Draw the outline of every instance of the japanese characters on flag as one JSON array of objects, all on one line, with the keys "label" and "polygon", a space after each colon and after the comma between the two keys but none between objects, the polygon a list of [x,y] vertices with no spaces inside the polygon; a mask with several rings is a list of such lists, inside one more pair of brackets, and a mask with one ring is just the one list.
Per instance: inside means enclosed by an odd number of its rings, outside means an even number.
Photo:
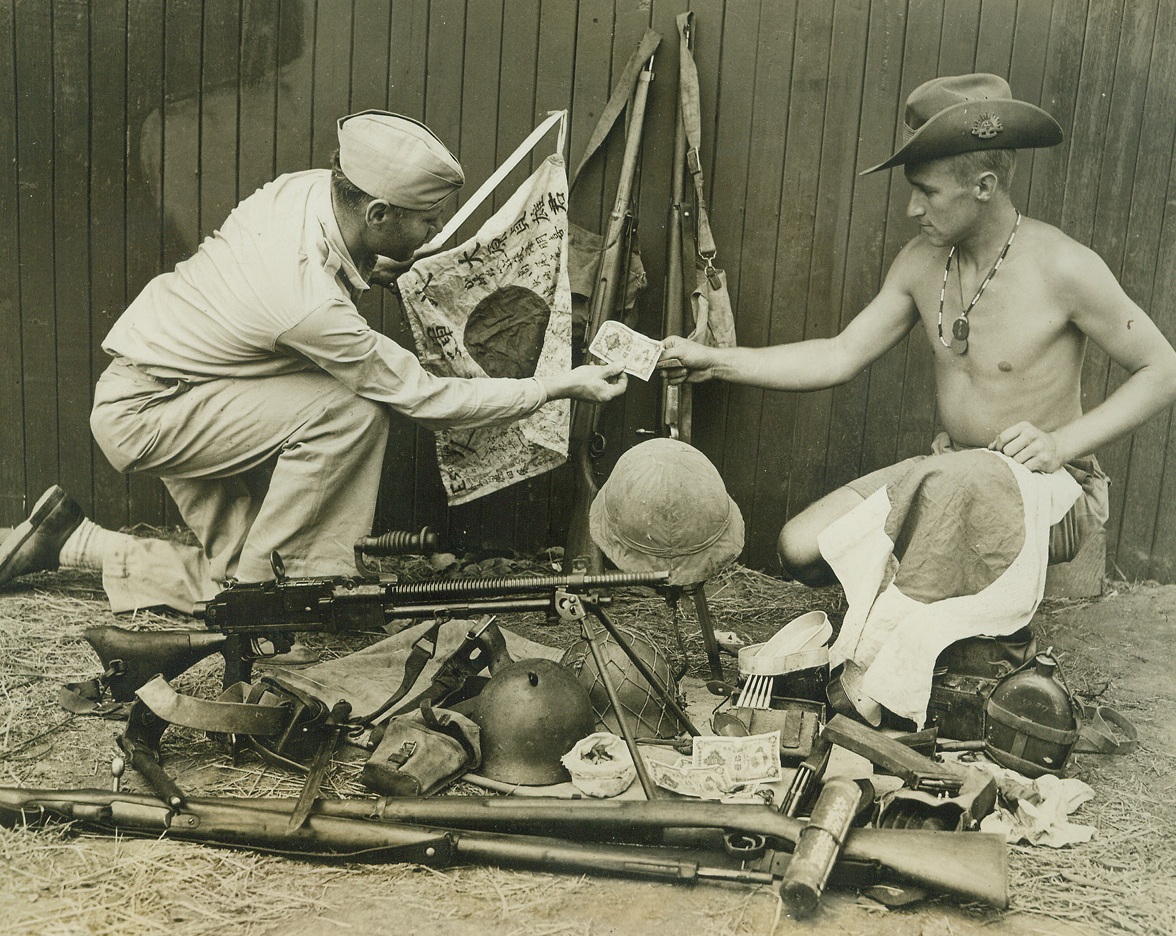
[{"label": "japanese characters on flag", "polygon": [[[452,249],[418,261],[396,281],[423,367],[436,375],[466,377],[539,377],[567,371],[571,366],[571,297],[567,269],[567,176],[562,156],[552,154],[471,239]],[[552,401],[530,416],[506,425],[469,430],[442,430],[436,434],[437,458],[450,505],[464,503],[555,468],[566,461],[568,451],[569,401]]]}]

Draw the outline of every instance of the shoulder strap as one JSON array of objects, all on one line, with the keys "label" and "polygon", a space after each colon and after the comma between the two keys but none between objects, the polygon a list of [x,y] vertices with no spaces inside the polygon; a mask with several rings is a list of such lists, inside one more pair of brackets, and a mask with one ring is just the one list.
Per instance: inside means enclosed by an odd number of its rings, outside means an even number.
[{"label": "shoulder strap", "polygon": [[677,26],[679,34],[679,105],[687,139],[686,166],[691,176],[694,192],[697,253],[711,266],[717,251],[710,225],[705,203],[703,174],[700,154],[701,138],[700,104],[698,75],[691,48],[692,13],[687,12],[677,16]]},{"label": "shoulder strap", "polygon": [[623,70],[604,109],[601,114],[578,163],[569,180],[569,189],[574,185],[581,171],[594,153],[598,150],[611,130],[617,118],[626,107],[644,65],[654,53],[661,40],[661,35],[653,30],[646,30],[637,48]]},{"label": "shoulder strap", "polygon": [[463,223],[490,195],[505,178],[537,145],[555,123],[560,122],[560,129],[555,152],[562,157],[564,147],[567,110],[551,111],[546,117],[501,165],[496,169],[458,210],[435,237],[416,251],[415,259],[438,252],[447,241],[454,236]]}]

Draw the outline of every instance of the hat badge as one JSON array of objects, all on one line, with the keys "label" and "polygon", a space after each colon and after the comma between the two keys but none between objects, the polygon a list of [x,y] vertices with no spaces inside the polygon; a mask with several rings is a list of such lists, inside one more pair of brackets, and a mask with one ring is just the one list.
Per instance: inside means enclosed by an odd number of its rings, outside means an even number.
[{"label": "hat badge", "polygon": [[993,138],[1003,131],[1003,127],[998,116],[986,113],[981,113],[979,117],[974,123],[971,129],[971,134],[981,139],[989,139]]}]

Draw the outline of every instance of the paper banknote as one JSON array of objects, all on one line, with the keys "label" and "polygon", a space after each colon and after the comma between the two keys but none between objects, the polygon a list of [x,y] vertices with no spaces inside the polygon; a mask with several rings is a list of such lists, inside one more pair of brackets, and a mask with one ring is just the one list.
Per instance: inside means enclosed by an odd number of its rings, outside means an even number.
[{"label": "paper banknote", "polygon": [[651,777],[657,785],[684,795],[709,799],[720,799],[743,787],[763,782],[777,782],[783,778],[779,758],[780,731],[768,733],[744,737],[704,736],[694,737],[691,757],[678,757],[673,763],[649,759],[648,766]]},{"label": "paper banknote", "polygon": [[767,733],[747,736],[700,736],[694,738],[692,765],[697,768],[718,769],[735,785],[757,782],[778,782],[782,776],[779,751],[780,741],[780,730]]},{"label": "paper banknote", "polygon": [[649,759],[648,768],[652,779],[659,786],[683,795],[707,799],[720,799],[724,797],[733,784],[725,777],[721,768],[699,768],[692,765],[690,760],[684,757],[670,763]]},{"label": "paper banknote", "polygon": [[625,372],[647,381],[652,374],[663,349],[663,343],[637,332],[618,321],[606,320],[602,325],[590,344],[589,351],[598,358],[609,363],[623,364]]}]

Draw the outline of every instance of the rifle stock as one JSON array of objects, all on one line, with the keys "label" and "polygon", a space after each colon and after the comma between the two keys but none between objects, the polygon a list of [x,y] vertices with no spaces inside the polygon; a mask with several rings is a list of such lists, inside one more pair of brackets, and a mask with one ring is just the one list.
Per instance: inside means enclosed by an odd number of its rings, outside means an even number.
[{"label": "rifle stock", "polygon": [[137,632],[113,625],[87,627],[83,635],[99,657],[104,669],[104,680],[114,700],[122,702],[134,701],[134,691],[159,674],[169,681],[205,658],[225,648],[229,639],[225,634],[196,631]]}]

